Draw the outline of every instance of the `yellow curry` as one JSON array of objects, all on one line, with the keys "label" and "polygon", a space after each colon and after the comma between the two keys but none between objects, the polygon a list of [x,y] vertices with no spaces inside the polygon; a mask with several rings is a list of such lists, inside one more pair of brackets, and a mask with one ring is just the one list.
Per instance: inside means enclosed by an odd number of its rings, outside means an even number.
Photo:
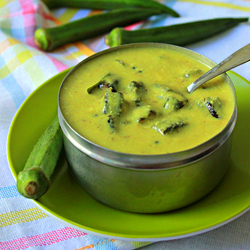
[{"label": "yellow curry", "polygon": [[66,120],[73,129],[88,140],[103,147],[120,152],[135,154],[166,154],[190,149],[206,141],[222,131],[230,119],[233,113],[235,102],[231,87],[220,77],[215,78],[197,89],[191,95],[187,91],[187,86],[208,70],[207,66],[179,52],[162,48],[147,47],[137,48],[132,47],[111,52],[95,58],[84,63],[68,76],[63,85],[60,95],[60,106],[62,113]]}]

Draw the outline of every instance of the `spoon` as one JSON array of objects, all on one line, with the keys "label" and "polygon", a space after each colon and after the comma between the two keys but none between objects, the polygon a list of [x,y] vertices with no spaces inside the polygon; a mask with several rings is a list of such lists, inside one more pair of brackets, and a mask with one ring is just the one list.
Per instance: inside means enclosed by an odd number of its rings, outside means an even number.
[{"label": "spoon", "polygon": [[204,83],[213,78],[229,70],[247,62],[250,61],[250,44],[248,44],[235,52],[228,57],[220,63],[218,64],[210,70],[196,80],[187,87],[188,92],[191,93],[197,88]]}]

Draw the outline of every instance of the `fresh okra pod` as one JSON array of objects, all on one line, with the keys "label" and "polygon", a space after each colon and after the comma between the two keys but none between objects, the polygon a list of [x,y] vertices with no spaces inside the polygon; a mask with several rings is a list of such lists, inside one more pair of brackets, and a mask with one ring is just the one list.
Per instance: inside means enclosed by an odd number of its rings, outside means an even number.
[{"label": "fresh okra pod", "polygon": [[248,18],[217,18],[215,19],[211,19],[192,22],[176,24],[174,25],[160,27],[143,29],[135,30],[126,30],[120,27],[114,28],[109,34],[105,36],[105,42],[108,46],[113,47],[124,44],[146,42],[150,42],[165,43],[183,46],[200,41],[222,32],[238,25],[239,23],[248,21]]},{"label": "fresh okra pod", "polygon": [[57,116],[54,121],[49,125],[36,144],[31,152],[25,165],[23,171],[19,172],[17,179],[17,189],[21,195],[27,198],[38,199],[47,192],[50,186],[50,178],[53,173],[62,150],[63,146],[63,134],[59,124]]},{"label": "fresh okra pod", "polygon": [[149,18],[150,16],[157,15],[161,13],[159,10],[155,9],[129,8],[122,9],[118,9],[104,13],[88,16],[84,18],[54,27],[48,28],[38,28],[35,32],[34,37],[34,41],[37,46],[41,49],[45,51],[51,51],[55,49],[68,43],[74,42],[78,41],[92,38],[106,33],[118,26],[124,26],[129,25],[142,20]]},{"label": "fresh okra pod", "polygon": [[171,15],[175,17],[179,17],[178,13],[172,9],[154,0],[148,0],[144,1],[140,0],[43,0],[47,7],[51,9],[61,7],[79,8],[92,9],[108,10],[124,8],[133,7],[139,8],[143,8],[156,9],[164,13]]}]

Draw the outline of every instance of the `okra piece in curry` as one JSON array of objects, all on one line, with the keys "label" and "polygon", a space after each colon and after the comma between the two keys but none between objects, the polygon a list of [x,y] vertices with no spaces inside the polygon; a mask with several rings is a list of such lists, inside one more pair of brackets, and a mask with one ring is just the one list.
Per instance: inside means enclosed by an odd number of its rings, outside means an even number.
[{"label": "okra piece in curry", "polygon": [[88,88],[87,91],[90,94],[94,89],[98,88],[102,89],[106,89],[111,88],[112,93],[113,92],[117,92],[117,86],[119,81],[117,79],[113,79],[111,74],[109,73],[108,73],[97,82],[93,85]]},{"label": "okra piece in curry", "polygon": [[131,82],[130,83],[128,87],[130,91],[132,96],[132,100],[134,101],[137,106],[139,106],[141,101],[141,96],[142,98],[143,93],[145,90],[144,86],[142,82],[133,81]]},{"label": "okra piece in curry", "polygon": [[108,120],[107,120],[109,124],[111,129],[115,128],[115,119],[117,119],[121,114],[123,110],[124,101],[123,96],[124,95],[120,92],[113,92],[111,88],[109,88],[106,92],[104,99],[103,113],[107,115],[108,115]]},{"label": "okra piece in curry", "polygon": [[222,107],[222,103],[219,97],[205,97],[207,98],[202,98],[196,101],[197,105],[202,108],[206,108],[207,110],[213,117],[218,118],[219,118],[219,114]]},{"label": "okra piece in curry", "polygon": [[153,128],[159,132],[163,135],[167,134],[165,133],[170,133],[184,126],[185,124],[181,119],[177,118],[173,119],[166,119],[156,122],[153,126]]}]

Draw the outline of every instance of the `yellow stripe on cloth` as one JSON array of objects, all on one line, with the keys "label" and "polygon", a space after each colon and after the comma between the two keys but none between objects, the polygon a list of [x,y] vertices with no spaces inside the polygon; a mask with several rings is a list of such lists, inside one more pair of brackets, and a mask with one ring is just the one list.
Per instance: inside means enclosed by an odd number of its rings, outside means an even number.
[{"label": "yellow stripe on cloth", "polygon": [[94,54],[95,52],[81,42],[75,42],[74,44],[78,49],[80,51],[86,55],[86,56],[90,56]]},{"label": "yellow stripe on cloth", "polygon": [[21,53],[17,54],[17,58],[18,58],[21,64],[22,64],[30,58],[32,57],[32,55],[30,51],[26,50],[22,51]]},{"label": "yellow stripe on cloth", "polygon": [[59,19],[61,23],[66,23],[71,21],[71,20],[79,10],[80,9],[73,8],[69,8],[67,9],[66,9],[64,13],[59,17],[57,18]]},{"label": "yellow stripe on cloth", "polygon": [[250,8],[248,7],[241,6],[228,3],[220,2],[214,2],[199,0],[180,0],[180,2],[190,2],[200,4],[213,6],[220,7],[235,9],[237,10],[250,12]]},{"label": "yellow stripe on cloth", "polygon": [[4,7],[7,3],[7,2],[3,0],[1,1],[0,2],[0,8]]},{"label": "yellow stripe on cloth", "polygon": [[28,60],[28,59],[32,58],[32,55],[30,51],[26,50],[24,50],[18,54],[3,67],[0,70],[1,79],[2,78],[7,77],[7,76],[22,64]]},{"label": "yellow stripe on cloth", "polygon": [[6,39],[1,42],[0,43],[0,53],[1,53],[7,49],[7,48],[13,46],[11,45],[19,44],[21,43],[17,40],[13,38],[9,38],[7,39]]},{"label": "yellow stripe on cloth", "polygon": [[[79,10],[78,8],[69,8],[65,9],[65,10],[61,16],[57,17],[58,21],[59,19],[61,23],[67,23],[71,21],[71,20],[76,14]],[[88,15],[89,16],[96,15],[94,14],[99,14],[103,12],[102,10],[91,10]]]},{"label": "yellow stripe on cloth", "polygon": [[153,242],[137,242],[133,241],[130,243],[132,243],[135,248],[135,249],[141,247],[146,246],[151,244]]},{"label": "yellow stripe on cloth", "polygon": [[41,219],[48,217],[48,215],[47,215],[37,208],[35,207],[36,208],[32,208],[23,210],[15,211],[3,214],[0,215],[0,227],[2,227],[20,223],[28,222]]}]

